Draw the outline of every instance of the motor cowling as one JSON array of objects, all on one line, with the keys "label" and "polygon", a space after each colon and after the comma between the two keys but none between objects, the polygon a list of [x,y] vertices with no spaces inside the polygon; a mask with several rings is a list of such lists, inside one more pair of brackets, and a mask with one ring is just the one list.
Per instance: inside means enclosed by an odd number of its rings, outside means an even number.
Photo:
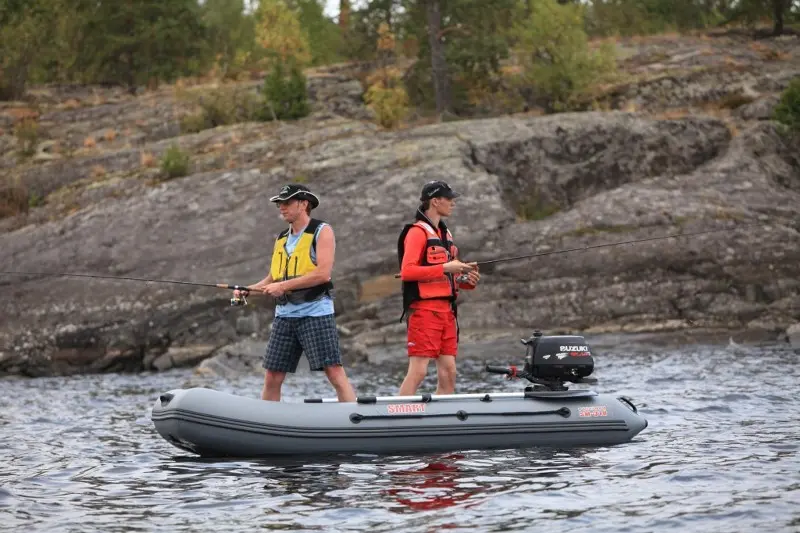
[{"label": "motor cowling", "polygon": [[591,351],[583,336],[575,335],[566,335],[544,336],[538,330],[532,337],[522,343],[528,346],[528,352],[526,356],[525,369],[534,377],[547,380],[571,381],[592,375],[594,364]]}]

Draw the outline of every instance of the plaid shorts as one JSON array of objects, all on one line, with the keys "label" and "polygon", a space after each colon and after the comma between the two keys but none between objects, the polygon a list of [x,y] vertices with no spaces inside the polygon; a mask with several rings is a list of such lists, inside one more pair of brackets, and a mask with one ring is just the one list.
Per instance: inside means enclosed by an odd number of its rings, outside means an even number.
[{"label": "plaid shorts", "polygon": [[311,371],[320,371],[329,366],[341,365],[341,355],[334,314],[324,316],[314,317],[276,317],[273,322],[270,336],[262,362],[262,367],[270,371],[295,373],[301,356],[305,352]]}]

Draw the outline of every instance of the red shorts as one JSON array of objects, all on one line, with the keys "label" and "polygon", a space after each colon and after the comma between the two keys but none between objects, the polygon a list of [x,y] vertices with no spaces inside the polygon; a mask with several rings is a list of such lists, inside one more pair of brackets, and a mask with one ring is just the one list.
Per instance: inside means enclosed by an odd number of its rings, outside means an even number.
[{"label": "red shorts", "polygon": [[408,318],[407,341],[408,355],[424,357],[437,358],[441,355],[449,355],[456,356],[458,347],[456,319],[452,311],[434,311],[426,309],[412,309]]}]

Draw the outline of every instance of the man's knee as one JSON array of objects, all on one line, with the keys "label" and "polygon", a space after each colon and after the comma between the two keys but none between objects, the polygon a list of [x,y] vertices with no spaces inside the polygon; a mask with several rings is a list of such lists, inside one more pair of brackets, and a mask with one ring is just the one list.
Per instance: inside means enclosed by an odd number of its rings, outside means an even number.
[{"label": "man's knee", "polygon": [[266,370],[264,379],[264,383],[266,387],[270,388],[277,387],[281,386],[286,376],[286,372],[279,372],[270,370]]},{"label": "man's knee", "polygon": [[341,383],[345,383],[348,379],[345,371],[342,365],[338,364],[327,366],[323,369],[330,382],[335,385]]}]

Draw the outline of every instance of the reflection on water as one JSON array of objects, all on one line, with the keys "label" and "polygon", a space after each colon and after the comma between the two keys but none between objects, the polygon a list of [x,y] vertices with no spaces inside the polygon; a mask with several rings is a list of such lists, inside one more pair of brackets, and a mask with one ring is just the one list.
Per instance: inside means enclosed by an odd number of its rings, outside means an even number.
[{"label": "reflection on water", "polygon": [[[200,378],[184,370],[162,374],[114,375],[29,380],[1,379],[0,416],[0,529],[19,531],[251,531],[255,529],[298,531],[528,531],[537,527],[549,531],[747,531],[767,525],[772,533],[800,529],[799,401],[794,391],[798,376],[797,353],[781,348],[693,348],[680,351],[621,349],[597,358],[598,391],[631,396],[649,421],[649,427],[629,444],[612,447],[483,451],[464,450],[458,453],[382,457],[366,455],[243,461],[204,460],[171,447],[156,434],[148,415],[155,397],[171,388],[197,385],[257,396],[261,387],[258,375],[229,380]],[[394,394],[405,370],[400,363],[387,367],[365,367],[350,371],[359,393]],[[521,389],[521,384],[482,374],[480,361],[461,360],[460,392]],[[296,403],[309,396],[332,396],[327,382],[305,375],[294,376],[286,385],[286,401]],[[433,374],[423,384],[428,391],[436,387]]]}]

